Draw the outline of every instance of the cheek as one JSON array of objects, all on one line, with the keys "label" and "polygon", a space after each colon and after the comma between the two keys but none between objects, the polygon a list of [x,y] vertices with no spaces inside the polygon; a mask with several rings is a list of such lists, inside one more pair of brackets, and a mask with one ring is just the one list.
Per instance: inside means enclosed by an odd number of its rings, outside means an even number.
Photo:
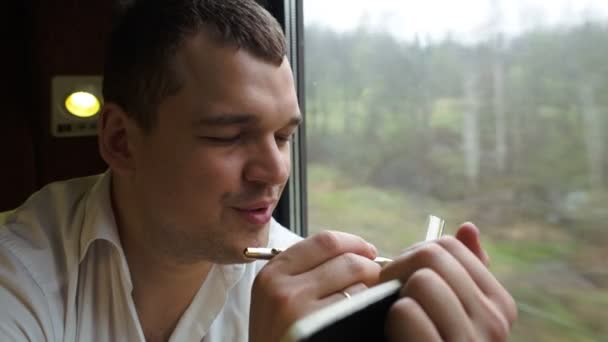
[{"label": "cheek", "polygon": [[284,162],[289,172],[291,171],[291,152],[289,144],[284,150],[283,153]]},{"label": "cheek", "polygon": [[201,185],[194,184],[203,178],[199,167],[197,167],[196,159],[187,151],[179,141],[175,141],[171,143],[166,142],[157,144],[149,148],[144,156],[138,163],[139,173],[142,179],[142,186],[147,187],[145,190],[147,196],[157,196],[159,201],[173,203],[185,200],[184,197],[189,196],[188,192]]},{"label": "cheek", "polygon": [[283,159],[285,167],[287,171],[287,173],[285,182],[286,184],[287,180],[291,174],[291,157],[290,146],[288,146],[284,149],[283,154]]},{"label": "cheek", "polygon": [[188,163],[184,172],[188,176],[184,176],[191,179],[190,184],[198,184],[201,188],[218,192],[230,192],[237,191],[240,184],[243,165],[243,158],[237,155],[215,153],[207,151],[199,153]]},{"label": "cheek", "polygon": [[144,196],[155,198],[150,200],[156,202],[155,208],[162,207],[166,216],[172,216],[174,221],[187,222],[192,221],[201,222],[216,219],[224,199],[232,194],[239,193],[241,182],[240,169],[241,165],[238,159],[227,157],[217,158],[212,154],[202,154],[192,155],[188,158],[176,158],[174,163],[159,164],[153,172],[151,181],[155,184],[150,188],[145,190]]}]

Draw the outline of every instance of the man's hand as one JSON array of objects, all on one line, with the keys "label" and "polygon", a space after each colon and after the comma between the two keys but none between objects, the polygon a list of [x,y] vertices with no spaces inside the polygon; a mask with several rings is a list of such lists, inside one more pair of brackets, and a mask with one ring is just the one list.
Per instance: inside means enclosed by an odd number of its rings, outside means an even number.
[{"label": "man's hand", "polygon": [[350,234],[338,232],[322,232],[297,243],[271,260],[260,272],[253,285],[250,317],[249,338],[250,342],[265,341],[279,341],[293,322],[309,313],[334,302],[346,299],[342,292],[354,293],[376,284],[380,273],[380,267],[373,261],[377,253],[375,248],[361,238]]},{"label": "man's hand", "polygon": [[466,223],[461,226],[455,237],[444,237],[432,242],[420,244],[410,249],[382,270],[380,280],[385,281],[397,278],[403,282],[401,293],[402,298],[393,305],[389,313],[385,327],[387,336],[393,341],[505,341],[517,316],[516,304],[511,296],[487,269],[488,259],[480,244],[478,230],[472,223]]}]

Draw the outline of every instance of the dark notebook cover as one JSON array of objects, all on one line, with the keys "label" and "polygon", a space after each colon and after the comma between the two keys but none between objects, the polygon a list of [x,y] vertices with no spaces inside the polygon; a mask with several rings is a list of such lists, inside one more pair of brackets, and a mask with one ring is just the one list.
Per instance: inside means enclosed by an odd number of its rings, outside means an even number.
[{"label": "dark notebook cover", "polygon": [[359,341],[385,341],[384,328],[386,317],[390,306],[398,299],[401,284],[397,279],[376,286],[356,294],[350,299],[345,299],[317,311],[295,322],[281,342],[286,342]]}]

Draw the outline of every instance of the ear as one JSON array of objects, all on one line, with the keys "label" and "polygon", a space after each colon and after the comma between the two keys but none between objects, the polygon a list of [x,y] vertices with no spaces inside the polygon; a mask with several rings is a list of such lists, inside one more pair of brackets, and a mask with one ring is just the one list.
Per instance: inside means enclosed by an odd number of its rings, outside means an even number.
[{"label": "ear", "polygon": [[129,117],[122,107],[112,103],[105,103],[101,113],[98,125],[98,140],[99,150],[102,157],[109,166],[113,172],[120,174],[130,174],[134,172],[135,166],[134,150],[135,146],[134,142],[137,141],[140,130],[133,120]]}]

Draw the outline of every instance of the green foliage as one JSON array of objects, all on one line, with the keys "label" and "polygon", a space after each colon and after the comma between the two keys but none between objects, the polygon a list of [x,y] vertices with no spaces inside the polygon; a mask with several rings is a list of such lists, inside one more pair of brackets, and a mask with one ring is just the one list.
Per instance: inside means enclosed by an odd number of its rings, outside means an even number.
[{"label": "green foliage", "polygon": [[[456,223],[471,219],[480,224],[494,271],[520,303],[520,319],[515,328],[513,341],[591,341],[608,338],[605,308],[608,304],[605,279],[608,238],[606,232],[608,193],[608,64],[608,25],[588,21],[577,26],[536,28],[505,40],[499,49],[494,38],[467,44],[449,39],[437,42],[400,41],[383,32],[358,31],[339,33],[313,26],[306,27],[306,109],[309,172],[310,228],[313,232],[323,228],[344,229],[360,235],[375,243],[383,254],[394,254],[422,237],[427,213],[443,215],[454,230]],[[590,276],[584,273],[591,260],[599,260],[600,275]],[[496,152],[503,148],[504,160]]]},{"label": "green foliage", "polygon": [[[576,27],[529,31],[506,42],[501,50],[495,50],[492,41],[482,41],[475,45],[449,40],[427,44],[399,41],[385,32],[369,32],[362,28],[352,32],[338,33],[313,26],[307,27],[306,93],[309,151],[308,160],[330,163],[356,178],[382,187],[413,190],[445,199],[466,197],[471,194],[470,177],[465,170],[467,152],[464,148],[463,136],[473,134],[463,123],[465,114],[473,110],[464,84],[473,79],[478,113],[479,156],[472,156],[480,161],[474,190],[501,184],[518,184],[518,189],[533,188],[527,197],[541,194],[540,201],[545,201],[548,192],[586,191],[599,185],[591,183],[589,158],[607,155],[608,136],[599,143],[601,150],[593,156],[585,152],[591,148],[585,140],[588,127],[584,123],[585,111],[594,110],[599,114],[597,125],[608,128],[608,63],[603,62],[608,53],[608,30],[604,24],[586,23]],[[499,170],[496,157],[497,140],[496,97],[502,99],[505,120],[502,124],[505,131],[506,170]],[[503,95],[495,94],[494,79],[497,64],[502,68]],[[582,84],[591,84],[595,103],[586,103],[582,97]],[[601,173],[608,179],[608,157],[604,157]]]},{"label": "green foliage", "polygon": [[[480,224],[484,248],[491,258],[490,269],[513,295],[519,306],[519,318],[513,332],[512,341],[595,341],[599,337],[608,335],[605,325],[605,308],[608,303],[608,290],[587,285],[581,269],[571,263],[587,246],[579,241],[576,235],[563,235],[558,227],[531,220],[525,220],[498,227]],[[447,219],[446,234],[453,234],[459,222],[471,217],[468,210],[471,205],[467,200],[446,202],[439,201],[410,192],[390,191],[364,185],[358,185],[352,178],[336,169],[312,163],[309,168],[309,192],[310,234],[325,229],[345,230],[363,237],[376,245],[382,255],[393,256],[411,244],[423,239],[426,216],[430,213],[437,214]],[[527,233],[517,238],[505,238],[510,234],[519,235],[518,231]]]}]

